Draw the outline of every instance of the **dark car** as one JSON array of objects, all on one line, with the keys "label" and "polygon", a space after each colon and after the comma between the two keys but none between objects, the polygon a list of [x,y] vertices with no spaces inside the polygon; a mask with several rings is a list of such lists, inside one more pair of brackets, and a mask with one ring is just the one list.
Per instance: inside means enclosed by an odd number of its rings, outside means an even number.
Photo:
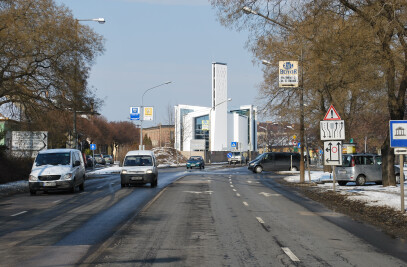
[{"label": "dark car", "polygon": [[205,168],[205,164],[203,158],[200,156],[193,156],[191,157],[190,157],[186,164],[186,168],[189,169],[196,168],[203,169]]},{"label": "dark car", "polygon": [[93,167],[94,160],[92,156],[88,155],[86,155],[85,158],[85,163],[86,167]]},{"label": "dark car", "polygon": [[299,170],[300,160],[300,153],[280,152],[267,152],[269,153],[264,153],[260,155],[255,159],[249,163],[248,169],[256,173],[261,173],[263,170],[268,171],[295,171]]}]

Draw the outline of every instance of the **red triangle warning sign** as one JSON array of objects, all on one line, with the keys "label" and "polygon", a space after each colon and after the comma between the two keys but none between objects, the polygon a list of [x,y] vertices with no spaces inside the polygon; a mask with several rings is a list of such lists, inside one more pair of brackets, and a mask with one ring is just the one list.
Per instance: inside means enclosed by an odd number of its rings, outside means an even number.
[{"label": "red triangle warning sign", "polygon": [[340,116],[339,115],[335,109],[333,105],[331,105],[326,114],[324,118],[324,120],[341,120]]}]

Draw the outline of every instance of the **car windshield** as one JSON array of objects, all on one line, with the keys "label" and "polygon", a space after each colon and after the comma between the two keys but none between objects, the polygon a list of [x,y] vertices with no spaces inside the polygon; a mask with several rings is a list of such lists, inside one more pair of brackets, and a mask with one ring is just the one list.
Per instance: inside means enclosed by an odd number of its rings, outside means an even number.
[{"label": "car windshield", "polygon": [[239,156],[242,154],[239,152],[232,152],[232,156]]},{"label": "car windshield", "polygon": [[188,160],[193,161],[200,161],[201,159],[201,157],[190,157],[190,159]]},{"label": "car windshield", "polygon": [[124,162],[124,166],[153,166],[153,162],[151,156],[141,156],[135,155],[133,156],[128,156],[126,157]]},{"label": "car windshield", "polygon": [[259,155],[253,160],[255,161],[259,160],[263,158],[265,154],[264,153]]},{"label": "car windshield", "polygon": [[106,158],[110,158],[110,155],[105,155],[102,157]]},{"label": "car windshield", "polygon": [[62,153],[50,153],[38,154],[38,155],[35,161],[36,165],[36,166],[51,165],[69,165],[70,163],[70,154],[69,152],[66,152]]}]

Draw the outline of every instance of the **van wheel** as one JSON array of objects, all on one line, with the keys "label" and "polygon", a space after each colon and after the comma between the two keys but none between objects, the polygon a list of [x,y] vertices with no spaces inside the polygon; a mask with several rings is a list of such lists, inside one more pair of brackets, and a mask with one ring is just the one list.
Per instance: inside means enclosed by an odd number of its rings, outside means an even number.
[{"label": "van wheel", "polygon": [[396,177],[396,184],[400,184],[400,174],[396,174],[395,179]]},{"label": "van wheel", "polygon": [[294,166],[294,167],[291,168],[291,171],[298,171],[298,168]]},{"label": "van wheel", "polygon": [[84,180],[79,186],[79,190],[82,191],[84,191],[85,185],[84,184]]},{"label": "van wheel", "polygon": [[365,185],[366,181],[366,177],[362,175],[359,175],[356,180],[356,185],[361,186]]},{"label": "van wheel", "polygon": [[126,184],[123,184],[122,182],[121,187],[122,188],[126,187]]},{"label": "van wheel", "polygon": [[263,170],[264,169],[260,166],[256,166],[254,169],[254,172],[257,173],[261,173]]},{"label": "van wheel", "polygon": [[347,183],[347,181],[338,181],[339,186],[345,186]]},{"label": "van wheel", "polygon": [[34,190],[30,190],[30,195],[33,195],[31,196],[36,195],[36,191]]},{"label": "van wheel", "polygon": [[157,187],[158,181],[157,179],[151,182],[151,188]]}]

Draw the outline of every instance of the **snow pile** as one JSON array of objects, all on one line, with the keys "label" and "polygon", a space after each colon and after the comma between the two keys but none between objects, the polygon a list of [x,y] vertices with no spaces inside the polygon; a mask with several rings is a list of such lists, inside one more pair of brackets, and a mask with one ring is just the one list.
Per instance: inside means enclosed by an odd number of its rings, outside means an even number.
[{"label": "snow pile", "polygon": [[[398,211],[402,210],[401,209],[400,185],[394,186],[384,187],[381,185],[377,185],[374,183],[368,183],[364,186],[356,186],[356,184],[352,182],[348,182],[346,186],[340,186],[336,183],[336,192],[346,196],[351,200],[356,200],[364,202],[369,206],[386,206]],[[311,182],[318,184],[317,187],[327,191],[329,190],[333,190],[332,178],[332,174],[320,171],[311,171]],[[284,177],[284,180],[288,182],[299,183],[300,179],[300,174]],[[310,182],[307,170],[305,173],[305,182]],[[405,182],[403,187],[407,188],[407,182]],[[405,191],[405,199],[407,194]],[[405,200],[406,205],[407,207],[407,203]]]},{"label": "snow pile", "polygon": [[177,151],[173,148],[167,147],[156,147],[158,148],[153,148],[154,153],[158,163],[158,167],[169,167],[184,166],[186,161],[186,159]]}]

